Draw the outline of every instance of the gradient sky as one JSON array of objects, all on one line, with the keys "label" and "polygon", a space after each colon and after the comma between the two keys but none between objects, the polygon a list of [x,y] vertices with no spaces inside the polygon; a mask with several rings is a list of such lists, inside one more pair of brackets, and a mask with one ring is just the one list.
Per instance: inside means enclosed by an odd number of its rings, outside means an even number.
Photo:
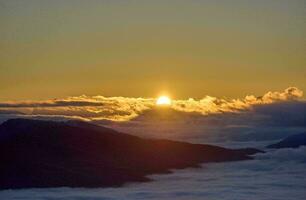
[{"label": "gradient sky", "polygon": [[234,97],[240,97],[250,94],[262,94],[270,90],[282,90],[290,86],[296,86],[306,92],[306,0],[264,0],[202,1],[198,0],[182,1],[119,1],[112,0],[106,1],[90,0],[86,1],[76,0],[0,0],[0,100],[42,99],[84,94],[91,95],[145,97],[154,97],[165,91],[175,98],[202,97],[206,95]]}]

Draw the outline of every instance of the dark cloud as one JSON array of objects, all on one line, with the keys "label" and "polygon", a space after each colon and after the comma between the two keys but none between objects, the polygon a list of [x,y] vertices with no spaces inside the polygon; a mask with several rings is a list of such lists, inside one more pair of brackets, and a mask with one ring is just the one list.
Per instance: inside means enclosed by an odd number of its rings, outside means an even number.
[{"label": "dark cloud", "polygon": [[70,106],[77,107],[82,106],[80,107],[87,106],[103,106],[104,104],[100,102],[84,101],[74,101],[56,100],[48,100],[50,101],[40,102],[14,102],[0,103],[0,107],[7,108],[26,108],[45,107],[61,107]]},{"label": "dark cloud", "polygon": [[306,127],[306,102],[304,101],[286,101],[284,102],[277,102],[272,104],[258,105],[253,106],[253,111],[254,113],[262,115],[267,116],[267,120],[262,124],[266,125],[285,126],[301,126]]}]

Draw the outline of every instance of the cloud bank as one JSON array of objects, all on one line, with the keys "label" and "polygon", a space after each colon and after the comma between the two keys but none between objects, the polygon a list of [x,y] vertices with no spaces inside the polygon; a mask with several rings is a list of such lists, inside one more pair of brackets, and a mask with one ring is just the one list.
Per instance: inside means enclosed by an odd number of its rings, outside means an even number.
[{"label": "cloud bank", "polygon": [[231,147],[233,142],[258,141],[278,140],[289,135],[306,131],[306,101],[301,99],[303,92],[295,87],[290,87],[280,92],[268,92],[262,96],[256,97],[253,95],[249,95],[242,99],[228,99],[206,96],[201,99],[173,100],[171,106],[167,107],[160,106],[156,106],[154,98],[136,98],[118,97],[88,96],[84,95],[80,96],[42,101],[12,102],[0,102],[0,123],[10,118],[23,117],[51,120],[83,120],[110,127],[122,132],[125,132],[143,137],[161,138],[186,141],[200,143],[208,143],[231,142],[227,145]]},{"label": "cloud bank", "polygon": [[[89,120],[102,120],[123,121],[127,121],[137,117],[149,110],[156,109],[155,103],[156,99],[152,98],[141,98],[119,97],[89,96],[84,95],[78,96],[61,99],[55,99],[43,101],[8,102],[0,102],[0,113],[12,113],[17,112],[29,115],[70,116],[83,118]],[[295,87],[290,87],[281,92],[268,92],[260,97],[256,97],[253,95],[249,95],[242,99],[232,99],[230,100],[209,96],[197,100],[192,98],[185,100],[173,100],[172,104],[169,109],[186,113],[193,113],[203,115],[227,113],[239,113],[258,109],[258,105],[263,105],[284,102],[295,102],[303,96],[303,92]]]}]

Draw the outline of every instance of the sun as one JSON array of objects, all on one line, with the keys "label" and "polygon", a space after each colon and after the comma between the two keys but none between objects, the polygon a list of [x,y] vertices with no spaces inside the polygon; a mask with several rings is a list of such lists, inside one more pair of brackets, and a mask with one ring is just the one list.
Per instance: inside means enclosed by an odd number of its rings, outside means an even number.
[{"label": "sun", "polygon": [[169,97],[165,96],[161,96],[157,99],[156,104],[157,105],[171,105],[171,99]]}]

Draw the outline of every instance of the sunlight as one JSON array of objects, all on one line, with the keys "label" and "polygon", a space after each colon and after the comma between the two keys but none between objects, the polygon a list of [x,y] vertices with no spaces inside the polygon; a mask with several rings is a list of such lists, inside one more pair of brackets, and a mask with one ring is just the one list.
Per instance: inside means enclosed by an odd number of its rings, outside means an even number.
[{"label": "sunlight", "polygon": [[156,104],[159,105],[171,105],[171,99],[169,97],[165,96],[161,96],[157,99]]}]

